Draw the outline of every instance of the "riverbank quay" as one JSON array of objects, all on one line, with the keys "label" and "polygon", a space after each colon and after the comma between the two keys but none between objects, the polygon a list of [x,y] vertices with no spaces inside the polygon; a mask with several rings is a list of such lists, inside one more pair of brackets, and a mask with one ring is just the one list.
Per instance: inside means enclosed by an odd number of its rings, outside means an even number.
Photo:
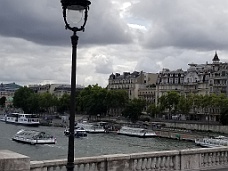
[{"label": "riverbank quay", "polygon": [[[147,170],[162,171],[200,171],[205,170],[209,171],[216,170],[221,170],[228,169],[228,148],[216,147],[218,148],[206,148],[178,150],[150,152],[139,153],[106,155],[90,157],[75,158],[75,171],[143,171]],[[66,167],[67,159],[63,159],[36,161],[30,161],[29,157],[11,151],[5,150],[0,150],[0,171],[46,171],[53,170],[64,171],[66,170],[65,165]]]},{"label": "riverbank quay", "polygon": [[228,134],[228,126],[226,125],[222,125],[217,122],[206,122],[188,121],[183,121],[165,120],[154,120],[149,123],[156,124],[166,125],[164,126],[168,128],[182,129],[195,131],[208,132],[224,134]]},{"label": "riverbank quay", "polygon": [[168,131],[156,130],[155,133],[156,133],[156,137],[165,138],[174,139],[188,141],[193,141],[194,143],[195,139],[203,138],[206,136],[195,133],[189,132],[184,132],[170,131],[172,130]]}]

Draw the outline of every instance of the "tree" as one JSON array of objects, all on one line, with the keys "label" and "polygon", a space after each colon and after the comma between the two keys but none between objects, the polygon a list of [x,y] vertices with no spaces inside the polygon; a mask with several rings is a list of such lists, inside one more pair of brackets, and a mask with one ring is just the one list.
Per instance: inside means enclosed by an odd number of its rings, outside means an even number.
[{"label": "tree", "polygon": [[35,93],[30,89],[27,87],[25,86],[20,88],[15,92],[13,100],[13,103],[14,107],[18,108],[22,108],[22,110],[26,113],[30,113],[31,111],[29,110],[31,110],[28,105],[30,96]]},{"label": "tree", "polygon": [[107,106],[106,101],[107,90],[101,87],[96,84],[92,86],[90,85],[81,91],[77,99],[77,105],[80,111],[81,111],[87,114],[96,116],[99,114],[103,115],[106,114],[107,110]]},{"label": "tree", "polygon": [[148,107],[147,112],[148,113],[149,113],[151,117],[156,118],[159,113],[161,112],[160,107],[158,104],[157,106],[154,104],[152,104]]},{"label": "tree", "polygon": [[107,111],[111,113],[111,111],[115,110],[116,111],[121,111],[124,107],[128,101],[128,95],[126,91],[124,90],[111,90],[107,91],[106,99]]},{"label": "tree", "polygon": [[30,110],[30,113],[38,113],[40,110],[40,95],[38,94],[32,93],[27,99],[27,107],[29,112]]},{"label": "tree", "polygon": [[183,114],[187,115],[189,112],[192,106],[192,102],[191,98],[186,98],[186,97],[182,95],[181,97],[180,95],[179,101],[177,105],[178,111],[182,114]]},{"label": "tree", "polygon": [[221,102],[220,113],[220,123],[224,125],[228,125],[228,99],[226,98],[221,100],[222,104]]},{"label": "tree", "polygon": [[57,108],[58,112],[63,113],[66,111],[69,111],[70,109],[70,95],[66,94],[64,94],[58,101],[58,107]]},{"label": "tree", "polygon": [[5,107],[6,97],[4,96],[0,98],[0,106]]},{"label": "tree", "polygon": [[171,117],[171,113],[173,113],[171,112],[176,113],[177,109],[177,105],[179,101],[180,96],[179,95],[178,93],[174,91],[169,91],[171,92],[167,92],[167,94],[160,97],[159,100],[160,105],[162,110],[167,109],[169,110],[168,118],[170,119]]},{"label": "tree", "polygon": [[40,95],[40,99],[39,97],[40,101],[40,108],[43,108],[46,112],[50,113],[54,111],[54,107],[56,107],[58,103],[58,101],[57,97],[52,94],[48,93],[43,93],[41,94]]},{"label": "tree", "polygon": [[129,102],[126,106],[122,113],[123,115],[124,116],[129,119],[133,122],[136,122],[139,118],[142,113],[144,106],[145,108],[146,102],[144,100],[138,99],[134,99],[130,101]]}]

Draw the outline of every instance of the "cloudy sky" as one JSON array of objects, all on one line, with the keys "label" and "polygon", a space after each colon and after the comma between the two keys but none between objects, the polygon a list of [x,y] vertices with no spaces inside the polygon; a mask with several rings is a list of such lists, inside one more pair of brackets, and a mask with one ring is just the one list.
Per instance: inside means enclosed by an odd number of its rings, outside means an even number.
[{"label": "cloudy sky", "polygon": [[[78,33],[79,37],[77,65],[77,83],[84,86],[97,84],[103,87],[107,87],[108,78],[111,73],[118,73],[138,71],[152,72],[155,73],[160,71],[164,68],[168,68],[174,70],[181,68],[186,70],[189,63],[196,63],[200,64],[209,62],[210,64],[216,50],[218,53],[219,57],[222,62],[228,62],[228,0],[136,0],[91,0],[88,20],[85,32]],[[66,29],[63,21],[60,0],[39,0],[35,1],[27,0],[0,0],[0,82],[5,83],[9,83],[14,82],[21,85],[55,83],[66,84],[70,84],[71,60],[71,46],[70,37],[73,33]]]}]

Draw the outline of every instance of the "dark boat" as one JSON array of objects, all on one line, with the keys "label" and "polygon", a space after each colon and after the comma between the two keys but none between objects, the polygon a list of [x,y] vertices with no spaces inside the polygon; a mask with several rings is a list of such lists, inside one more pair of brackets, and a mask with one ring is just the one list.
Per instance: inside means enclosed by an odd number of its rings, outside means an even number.
[{"label": "dark boat", "polygon": [[[87,136],[87,132],[83,129],[85,128],[78,127],[75,127],[74,132],[74,136],[77,138],[82,137],[86,137]],[[69,128],[67,128],[64,130],[64,134],[67,136],[69,136]]]}]

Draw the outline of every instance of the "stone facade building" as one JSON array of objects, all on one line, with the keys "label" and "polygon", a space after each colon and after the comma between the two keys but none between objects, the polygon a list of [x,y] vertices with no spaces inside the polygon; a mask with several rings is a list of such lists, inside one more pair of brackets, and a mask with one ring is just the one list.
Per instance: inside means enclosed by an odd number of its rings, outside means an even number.
[{"label": "stone facade building", "polygon": [[[125,89],[129,94],[130,99],[136,98],[145,99],[148,105],[152,103],[157,104],[160,97],[170,91],[175,91],[182,95],[186,96],[189,94],[205,95],[216,94],[226,94],[228,97],[228,63],[221,63],[217,53],[217,51],[212,59],[212,63],[198,64],[191,63],[186,71],[179,69],[172,71],[166,68],[158,73],[146,73],[142,71],[138,72],[136,71],[132,73],[128,72],[124,72],[122,76],[119,73],[111,74],[109,78],[108,89]],[[208,109],[207,115],[202,111],[197,111],[197,113],[191,111],[189,115],[198,115],[194,117],[199,120],[214,121],[218,120],[219,116],[219,110],[212,109]]]}]

